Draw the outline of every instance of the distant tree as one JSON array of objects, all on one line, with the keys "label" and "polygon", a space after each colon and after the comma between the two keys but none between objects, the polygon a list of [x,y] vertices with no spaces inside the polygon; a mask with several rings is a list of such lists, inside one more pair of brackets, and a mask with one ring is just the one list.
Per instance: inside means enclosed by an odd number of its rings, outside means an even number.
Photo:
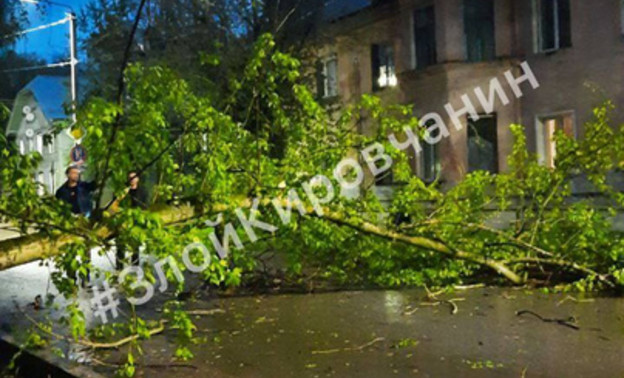
[{"label": "distant tree", "polygon": [[[215,89],[224,88],[229,84],[225,79],[233,72],[242,69],[246,60],[251,56],[253,43],[263,33],[270,32],[275,35],[277,45],[281,50],[288,51],[295,56],[304,46],[303,41],[314,34],[315,26],[319,20],[322,0],[217,0],[209,2],[201,0],[153,0],[146,3],[136,40],[131,50],[131,61],[149,65],[164,65],[174,69],[192,84],[195,89],[205,93],[215,93]],[[82,40],[82,46],[89,55],[88,72],[87,76],[98,95],[111,95],[116,89],[116,78],[124,55],[125,41],[134,20],[133,13],[138,7],[140,0],[92,0],[81,14],[81,30],[85,36]],[[215,56],[219,56],[223,65],[212,64]]]},{"label": "distant tree", "polygon": [[3,36],[0,40],[0,49],[3,49],[12,44],[16,40],[16,36],[12,35],[15,33],[26,23],[26,15],[23,9],[18,6],[20,2],[17,0],[3,0],[0,4],[0,36]]},{"label": "distant tree", "polygon": [[[14,50],[15,43],[19,38],[18,32],[24,28],[28,23],[25,11],[19,4],[19,0],[3,0],[0,4],[0,102],[9,108],[12,106],[12,101],[19,90],[25,86],[37,73],[36,71],[29,71],[7,72],[7,70],[32,66],[44,63],[35,57],[17,54]],[[7,120],[0,115],[1,130],[4,131],[4,121]]]}]

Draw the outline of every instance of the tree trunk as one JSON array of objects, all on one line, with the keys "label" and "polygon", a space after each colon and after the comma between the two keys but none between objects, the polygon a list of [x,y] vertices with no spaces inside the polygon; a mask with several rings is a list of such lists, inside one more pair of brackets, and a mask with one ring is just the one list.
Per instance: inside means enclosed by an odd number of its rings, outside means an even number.
[{"label": "tree trunk", "polygon": [[[385,229],[367,222],[349,223],[346,217],[339,213],[325,209],[322,217],[317,216],[313,208],[309,207],[305,216],[318,217],[339,225],[349,227],[363,233],[396,241],[418,248],[442,254],[450,258],[456,258],[472,262],[489,268],[515,284],[521,284],[525,281],[502,262],[497,261],[468,252],[452,249],[440,242],[426,237],[412,236]],[[59,253],[59,248],[68,243],[78,240],[80,236],[64,235],[54,238],[47,238],[36,234],[0,242],[0,271],[16,266],[51,257]],[[156,210],[155,214],[161,217],[163,223],[168,224],[185,222],[194,216],[193,208],[187,206],[182,207],[166,207]],[[101,228],[97,231],[98,237],[105,238],[112,236],[111,232],[105,228]],[[212,213],[228,210],[225,205],[216,205],[211,208]],[[239,207],[248,208],[253,204],[247,198],[239,202]],[[289,206],[296,208],[295,204],[287,200],[281,200],[283,208]],[[270,201],[263,201],[263,205],[270,206]]]},{"label": "tree trunk", "polygon": [[[70,235],[64,234],[57,237],[50,237],[39,234],[32,234],[26,236],[0,241],[0,271],[35,261],[52,257],[60,253],[59,249],[66,244],[80,240],[81,236]],[[193,212],[190,207],[185,206],[183,207],[168,207],[157,210],[156,213],[160,216],[164,223],[178,222],[191,217]],[[112,232],[104,227],[97,230],[97,235],[102,238],[106,238],[112,236]]]}]

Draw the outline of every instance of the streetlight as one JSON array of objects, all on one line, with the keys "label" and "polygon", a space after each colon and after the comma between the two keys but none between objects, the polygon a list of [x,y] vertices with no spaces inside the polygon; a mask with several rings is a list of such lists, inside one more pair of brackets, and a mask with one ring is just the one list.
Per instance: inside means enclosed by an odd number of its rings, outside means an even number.
[{"label": "streetlight", "polygon": [[68,5],[47,0],[19,0],[23,3],[34,4],[36,5],[42,3],[65,8],[69,10],[66,14],[69,22],[70,52],[71,85],[71,97],[73,113],[72,114],[72,120],[75,125],[76,121],[76,110],[77,94],[76,71],[76,66],[78,62],[76,58],[76,47],[75,22],[76,16],[72,7]]}]

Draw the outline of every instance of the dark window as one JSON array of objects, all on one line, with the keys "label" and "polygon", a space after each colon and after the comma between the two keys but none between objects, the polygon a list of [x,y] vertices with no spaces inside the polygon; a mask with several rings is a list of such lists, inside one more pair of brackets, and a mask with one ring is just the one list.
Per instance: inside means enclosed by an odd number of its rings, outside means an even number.
[{"label": "dark window", "polygon": [[373,81],[373,90],[379,90],[386,87],[392,86],[396,86],[397,82],[394,59],[394,52],[392,46],[388,44],[374,44],[371,48],[372,79]]},{"label": "dark window", "polygon": [[537,0],[539,13],[538,18],[539,31],[538,35],[539,39],[539,50],[543,52],[572,46],[571,35],[571,27],[570,4],[569,0]]},{"label": "dark window", "polygon": [[375,185],[380,186],[390,186],[394,184],[394,177],[393,173],[392,168],[391,168],[386,171],[379,174],[379,175],[375,176]]},{"label": "dark window", "polygon": [[471,172],[479,170],[484,170],[493,173],[498,173],[498,153],[497,130],[497,124],[496,117],[484,115],[477,120],[468,119],[468,171]]},{"label": "dark window", "polygon": [[[422,140],[421,143],[422,149],[420,162],[421,166],[421,176],[424,182],[433,182],[437,177],[440,171],[439,147],[439,143],[435,144],[429,144],[426,140]],[[434,126],[434,121],[432,120],[426,123],[425,127],[428,128]],[[432,135],[433,138],[437,137],[437,135]]]},{"label": "dark window", "polygon": [[620,0],[620,31],[623,36],[624,34],[624,0]]},{"label": "dark window", "polygon": [[464,0],[464,24],[466,40],[467,60],[471,62],[487,61],[495,58],[494,9],[494,0]]},{"label": "dark window", "polygon": [[436,64],[437,60],[435,26],[435,18],[434,7],[430,6],[422,9],[416,10],[414,14],[414,35],[416,64],[416,68],[421,69],[431,65]]}]

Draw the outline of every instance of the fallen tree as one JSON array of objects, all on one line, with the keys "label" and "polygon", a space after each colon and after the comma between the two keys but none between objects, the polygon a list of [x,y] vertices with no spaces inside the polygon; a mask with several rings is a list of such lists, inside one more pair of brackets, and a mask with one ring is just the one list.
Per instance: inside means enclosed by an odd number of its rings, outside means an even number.
[{"label": "fallen tree", "polygon": [[[279,253],[287,263],[287,275],[304,281],[308,270],[320,271],[320,276],[338,284],[386,287],[456,285],[492,278],[506,284],[573,285],[580,289],[621,288],[624,283],[624,237],[611,227],[611,218],[624,205],[624,196],[610,185],[609,177],[624,160],[624,134],[609,125],[609,104],[596,108],[594,120],[585,125],[585,138],[577,141],[558,132],[555,168],[544,167],[528,153],[523,128],[511,125],[516,142],[505,173],[473,172],[451,189],[436,183],[426,184],[412,173],[409,152],[395,148],[387,135],[401,136],[409,126],[418,137],[425,134],[409,106],[383,105],[379,99],[369,96],[338,111],[325,109],[303,83],[296,60],[275,50],[269,35],[258,40],[254,56],[239,77],[232,79],[231,92],[199,96],[173,71],[160,67],[129,66],[125,73],[126,94],[112,102],[94,97],[79,110],[78,120],[88,132],[84,142],[89,151],[92,177],[119,196],[124,192],[128,173],[136,170],[153,189],[154,207],[150,212],[122,205],[120,211],[110,213],[107,205],[101,206],[102,217],[90,220],[71,215],[67,207],[50,196],[40,197],[31,176],[38,163],[37,155],[21,156],[3,140],[0,164],[0,216],[22,232],[22,238],[0,242],[0,270],[40,259],[50,259],[57,269],[51,279],[60,292],[75,303],[67,306],[73,337],[84,341],[87,332],[76,298],[76,274],[84,279],[98,268],[91,264],[90,253],[96,247],[103,253],[118,244],[128,251],[142,251],[169,266],[143,266],[146,280],[152,284],[158,279],[173,283],[180,293],[186,284],[175,269],[192,269],[213,285],[237,286],[254,276],[262,253]],[[167,326],[178,331],[178,359],[190,358],[189,346],[194,342],[193,325],[179,300],[168,303]],[[372,193],[373,174],[391,171],[398,182],[390,204],[384,204]],[[571,179],[585,176],[600,195],[602,210],[596,209],[596,197],[570,202]],[[146,323],[133,309],[127,338],[133,345],[150,336]],[[121,296],[132,296],[137,278],[122,274],[126,279],[119,288]],[[209,245],[210,261],[200,254],[188,254],[188,245]],[[494,228],[491,219],[498,214],[513,214],[505,227]],[[366,123],[370,130],[367,136],[356,132],[356,125]],[[114,285],[119,276],[109,273],[103,275]],[[348,159],[358,151],[364,159]],[[356,195],[340,195],[356,187]],[[226,240],[236,248],[224,248]]]},{"label": "fallen tree", "polygon": [[[364,221],[357,224],[350,224],[344,215],[324,209],[321,218],[331,222],[352,228],[361,232],[404,243],[410,246],[442,254],[452,258],[463,259],[490,268],[515,284],[523,284],[524,280],[507,267],[504,263],[459,250],[453,250],[441,242],[425,237],[412,236],[385,229]],[[62,246],[77,241],[81,236],[64,235],[50,239],[43,235],[35,234],[0,242],[0,271],[16,266],[35,261],[50,258],[62,252]],[[183,223],[196,216],[190,207],[171,207],[160,211],[155,214],[163,224]],[[96,233],[101,239],[108,239],[114,237],[114,233],[102,226]],[[280,206],[287,208],[295,207],[296,203],[286,200],[281,200]],[[239,202],[237,208],[251,208],[251,200]],[[226,206],[216,206],[211,209],[211,213],[227,211]],[[314,216],[315,212],[313,208],[308,208],[307,213]]]}]

